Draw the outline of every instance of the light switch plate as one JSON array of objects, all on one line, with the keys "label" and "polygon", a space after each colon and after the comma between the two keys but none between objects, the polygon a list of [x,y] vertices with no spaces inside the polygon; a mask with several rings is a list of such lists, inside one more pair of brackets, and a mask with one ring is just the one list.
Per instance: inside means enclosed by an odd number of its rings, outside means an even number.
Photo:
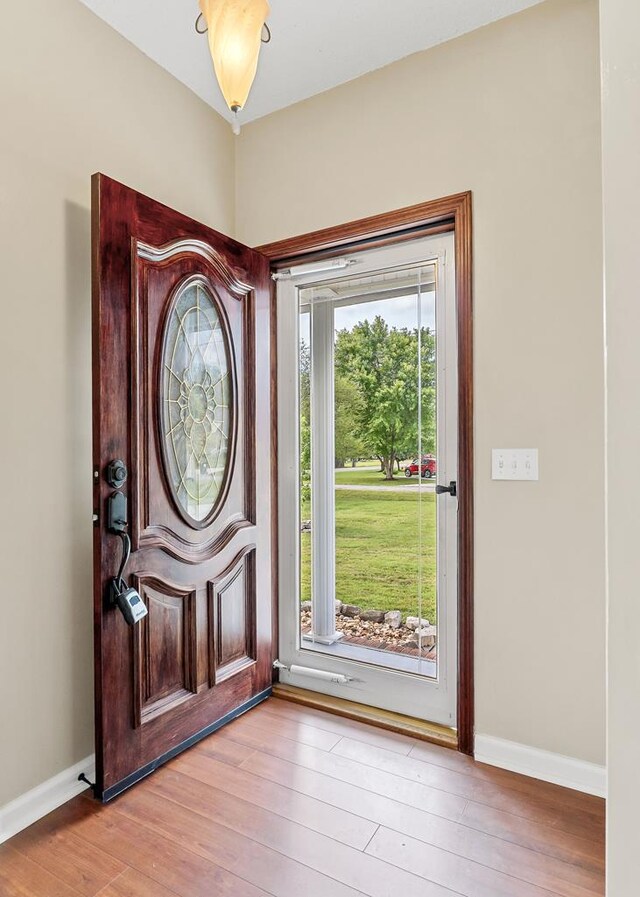
[{"label": "light switch plate", "polygon": [[492,479],[497,480],[524,480],[533,481],[539,479],[538,466],[538,449],[492,449]]}]

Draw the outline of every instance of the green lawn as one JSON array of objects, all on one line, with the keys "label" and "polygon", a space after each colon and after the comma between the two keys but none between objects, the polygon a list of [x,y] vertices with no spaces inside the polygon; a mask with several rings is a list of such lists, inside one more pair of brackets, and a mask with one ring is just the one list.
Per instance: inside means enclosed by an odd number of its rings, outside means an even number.
[{"label": "green lawn", "polygon": [[[435,538],[436,516],[435,494],[431,493],[392,493],[349,491],[336,491],[336,597],[345,603],[356,604],[364,609],[401,610],[404,615],[418,615],[418,555],[419,513],[422,519],[422,615],[433,623],[436,619],[436,600],[435,593],[436,571]],[[310,600],[310,534],[304,532],[301,536],[302,557],[301,570],[301,600]],[[302,519],[310,519],[309,504],[302,508]]]},{"label": "green lawn", "polygon": [[[383,474],[378,470],[365,470],[352,469],[348,470],[335,470],[335,481],[336,485],[369,485],[392,486],[418,485],[418,479],[416,475],[410,478],[405,477],[404,470],[396,474],[393,480],[386,480]],[[423,480],[423,482],[429,482],[429,480]]]},{"label": "green lawn", "polygon": [[[367,467],[379,467],[380,463],[378,459],[360,460],[356,462],[356,468]],[[351,467],[351,462],[348,462],[348,467]]]}]

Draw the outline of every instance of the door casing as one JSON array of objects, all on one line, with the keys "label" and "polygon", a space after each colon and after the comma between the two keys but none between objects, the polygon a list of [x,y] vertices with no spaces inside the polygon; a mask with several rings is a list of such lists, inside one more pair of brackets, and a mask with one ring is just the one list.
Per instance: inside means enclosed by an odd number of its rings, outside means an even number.
[{"label": "door casing", "polygon": [[[473,756],[474,744],[474,542],[473,538],[474,508],[473,476],[474,468],[473,443],[473,331],[472,308],[472,193],[468,191],[394,211],[259,246],[257,250],[269,258],[275,270],[360,249],[386,245],[444,232],[453,232],[455,239],[457,333],[458,343],[458,504],[459,522],[458,545],[458,657],[457,718],[458,750]],[[272,337],[275,341],[275,329],[272,325]],[[273,418],[278,417],[276,404]]]}]

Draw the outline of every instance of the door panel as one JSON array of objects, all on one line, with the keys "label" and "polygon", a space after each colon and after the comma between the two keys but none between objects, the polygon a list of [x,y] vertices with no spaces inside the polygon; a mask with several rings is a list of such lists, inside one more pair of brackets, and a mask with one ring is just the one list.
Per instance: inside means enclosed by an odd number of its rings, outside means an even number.
[{"label": "door panel", "polygon": [[[94,183],[94,471],[96,520],[94,569],[97,791],[106,800],[224,721],[267,695],[271,685],[273,599],[271,545],[271,461],[258,465],[258,456],[269,457],[271,434],[271,306],[268,262],[263,256],[108,178],[97,174]],[[109,585],[120,564],[121,540],[107,528],[106,502],[115,490],[105,476],[113,459],[125,460],[129,479],[117,490],[127,495],[131,555],[123,576],[139,592],[149,614],[131,628],[111,602]]]},{"label": "door panel", "polygon": [[197,694],[197,634],[196,590],[167,583],[153,576],[133,576],[132,582],[148,608],[148,614],[135,629],[133,645],[134,697],[135,727],[139,726],[172,709],[193,694]]},{"label": "door panel", "polygon": [[214,626],[210,641],[216,648],[213,666],[213,682],[219,684],[245,667],[255,662],[255,624],[256,618],[255,593],[255,547],[251,546],[243,551],[217,581],[210,584],[210,618]]}]

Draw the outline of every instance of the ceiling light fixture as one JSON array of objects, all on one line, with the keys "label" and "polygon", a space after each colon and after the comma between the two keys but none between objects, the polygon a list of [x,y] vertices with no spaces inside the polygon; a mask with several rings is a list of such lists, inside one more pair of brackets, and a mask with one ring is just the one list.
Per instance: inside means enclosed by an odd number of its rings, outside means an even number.
[{"label": "ceiling light fixture", "polygon": [[[261,42],[269,42],[271,35],[265,21],[270,11],[268,0],[199,0],[201,12],[196,21],[196,30],[200,33],[208,32],[208,41],[217,79],[224,98],[230,110],[234,115],[233,129],[236,134],[240,131],[237,114],[245,105],[256,74]],[[206,28],[200,28],[201,17],[206,22]],[[263,39],[263,31],[266,31],[267,37]]]}]

